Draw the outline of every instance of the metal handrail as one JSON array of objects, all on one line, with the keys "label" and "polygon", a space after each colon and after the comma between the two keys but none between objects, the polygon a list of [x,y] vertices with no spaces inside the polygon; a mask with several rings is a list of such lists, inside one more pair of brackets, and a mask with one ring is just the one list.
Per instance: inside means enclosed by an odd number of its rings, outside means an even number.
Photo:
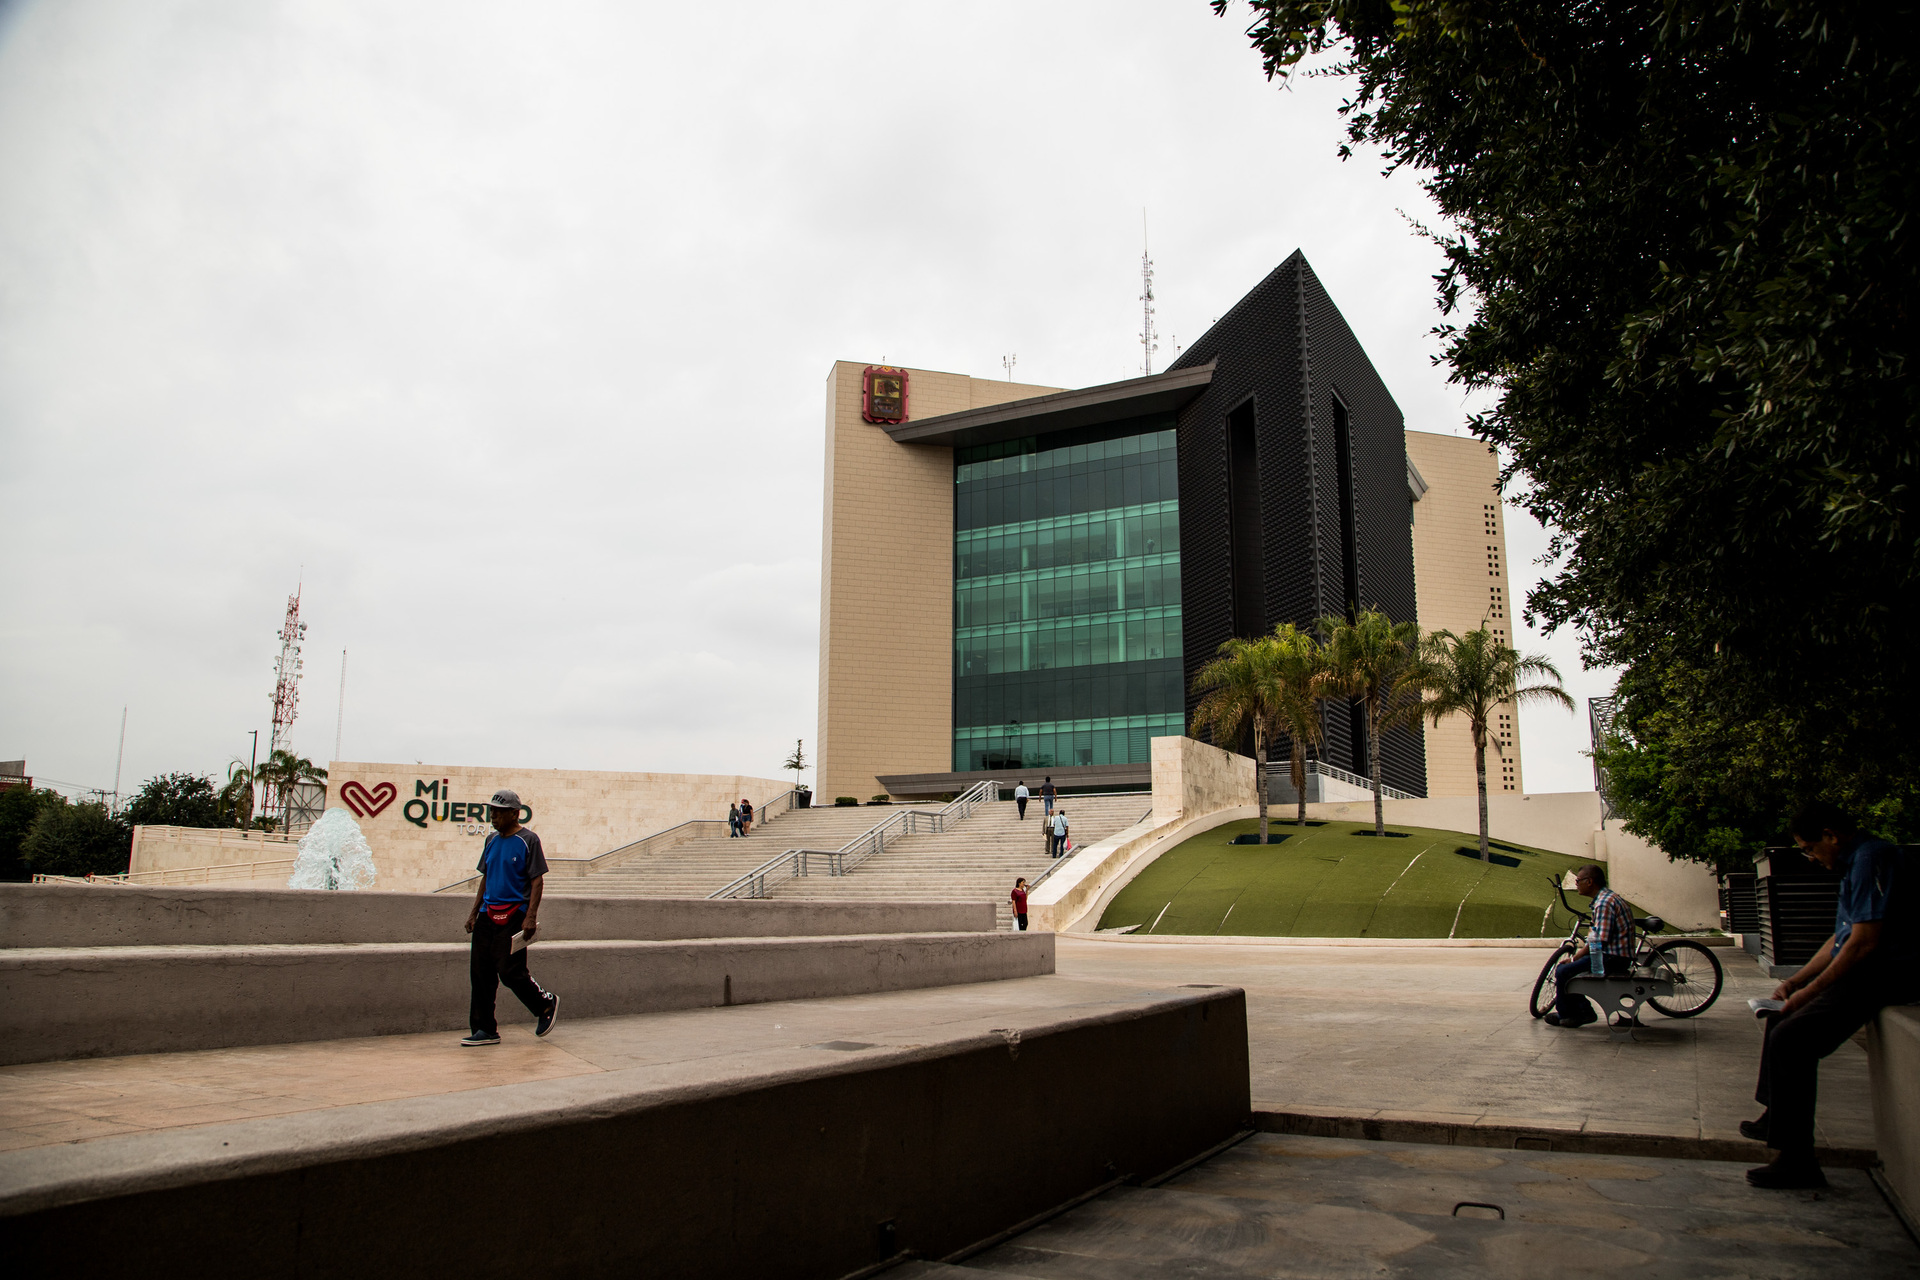
[{"label": "metal handrail", "polygon": [[[678,836],[660,847],[672,847],[698,836],[701,832],[693,829],[709,827],[723,828],[728,826],[728,819],[692,819],[588,858],[553,857],[548,859],[550,873],[555,866],[564,866],[572,875],[583,876],[591,874],[607,859],[645,849],[650,852],[656,843]],[[798,789],[791,788],[756,807],[755,822],[767,821],[793,810]],[[434,890],[444,892],[472,886],[481,878],[477,875],[471,875]]]},{"label": "metal handrail", "polygon": [[[1305,763],[1305,773],[1318,772],[1324,776],[1347,783],[1371,792],[1373,784],[1369,778],[1329,764],[1319,760],[1311,760]],[[1274,780],[1285,775],[1279,771],[1290,770],[1291,759],[1269,762],[1268,768],[1270,788]],[[1412,794],[1387,785],[1383,782],[1380,789],[1383,798],[1398,799],[1416,799]]]},{"label": "metal handrail", "polygon": [[983,779],[938,810],[900,809],[834,850],[793,848],[785,850],[707,896],[711,899],[766,897],[768,877],[787,869],[786,879],[809,875],[809,857],[824,861],[827,876],[845,876],[858,864],[883,851],[890,839],[919,833],[923,826],[932,833],[945,833],[949,819],[956,822],[969,817],[978,805],[996,796],[1001,783]]}]

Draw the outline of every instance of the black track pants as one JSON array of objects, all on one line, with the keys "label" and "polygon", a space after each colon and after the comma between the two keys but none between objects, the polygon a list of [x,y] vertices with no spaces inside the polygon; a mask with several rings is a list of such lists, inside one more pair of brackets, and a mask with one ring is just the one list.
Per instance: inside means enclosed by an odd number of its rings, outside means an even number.
[{"label": "black track pants", "polygon": [[511,936],[519,930],[524,917],[524,909],[516,909],[504,924],[494,924],[483,907],[472,935],[470,958],[471,993],[470,1030],[476,1033],[498,1034],[495,1009],[498,985],[503,984],[537,1017],[545,1011],[548,995],[531,976],[528,967],[528,951],[511,952]]}]

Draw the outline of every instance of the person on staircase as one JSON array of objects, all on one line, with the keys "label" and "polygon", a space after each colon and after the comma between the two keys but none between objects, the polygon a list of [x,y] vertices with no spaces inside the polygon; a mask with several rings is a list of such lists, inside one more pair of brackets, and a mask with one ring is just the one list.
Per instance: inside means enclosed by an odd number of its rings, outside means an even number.
[{"label": "person on staircase", "polygon": [[1010,899],[1016,924],[1016,931],[1026,931],[1028,927],[1028,881],[1023,877],[1019,877],[1010,893]]},{"label": "person on staircase", "polygon": [[1014,792],[1014,800],[1016,804],[1018,819],[1023,821],[1030,795],[1028,788],[1022,779],[1017,785]]},{"label": "person on staircase", "polygon": [[1052,817],[1057,797],[1057,791],[1049,775],[1044,780],[1040,792],[1043,805],[1043,817],[1050,819]]},{"label": "person on staircase", "polygon": [[749,799],[743,797],[740,803],[741,819],[741,832],[743,836],[750,836],[754,815],[753,807]]},{"label": "person on staircase", "polygon": [[1049,856],[1056,859],[1064,853],[1068,842],[1069,826],[1065,809],[1061,808],[1053,813],[1048,831],[1049,841]]}]

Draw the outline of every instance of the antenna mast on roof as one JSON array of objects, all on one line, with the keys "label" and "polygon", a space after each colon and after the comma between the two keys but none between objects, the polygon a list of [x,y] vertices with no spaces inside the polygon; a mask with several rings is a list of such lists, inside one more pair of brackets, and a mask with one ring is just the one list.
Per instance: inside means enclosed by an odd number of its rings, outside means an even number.
[{"label": "antenna mast on roof", "polygon": [[1007,380],[1011,383],[1013,375],[1013,369],[1017,362],[1017,355],[1013,354],[1003,356],[1003,367],[1006,371]]},{"label": "antenna mast on roof", "polygon": [[1157,333],[1154,326],[1153,264],[1147,249],[1147,225],[1146,212],[1143,208],[1143,244],[1142,267],[1143,291],[1140,300],[1143,304],[1143,327],[1140,339],[1143,346],[1143,375],[1151,376],[1153,369],[1153,356],[1157,348]]}]

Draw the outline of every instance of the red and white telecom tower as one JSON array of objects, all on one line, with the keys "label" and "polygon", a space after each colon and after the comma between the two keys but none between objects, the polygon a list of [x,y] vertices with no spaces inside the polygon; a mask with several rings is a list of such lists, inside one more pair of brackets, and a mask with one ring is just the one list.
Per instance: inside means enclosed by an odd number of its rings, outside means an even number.
[{"label": "red and white telecom tower", "polygon": [[[291,726],[297,715],[299,684],[303,670],[302,648],[306,626],[299,617],[301,588],[289,597],[280,638],[283,646],[274,666],[276,682],[273,698],[273,715],[269,749],[269,760],[274,751],[290,743]],[[274,784],[263,798],[265,812],[284,814],[287,800],[278,784]]]}]

